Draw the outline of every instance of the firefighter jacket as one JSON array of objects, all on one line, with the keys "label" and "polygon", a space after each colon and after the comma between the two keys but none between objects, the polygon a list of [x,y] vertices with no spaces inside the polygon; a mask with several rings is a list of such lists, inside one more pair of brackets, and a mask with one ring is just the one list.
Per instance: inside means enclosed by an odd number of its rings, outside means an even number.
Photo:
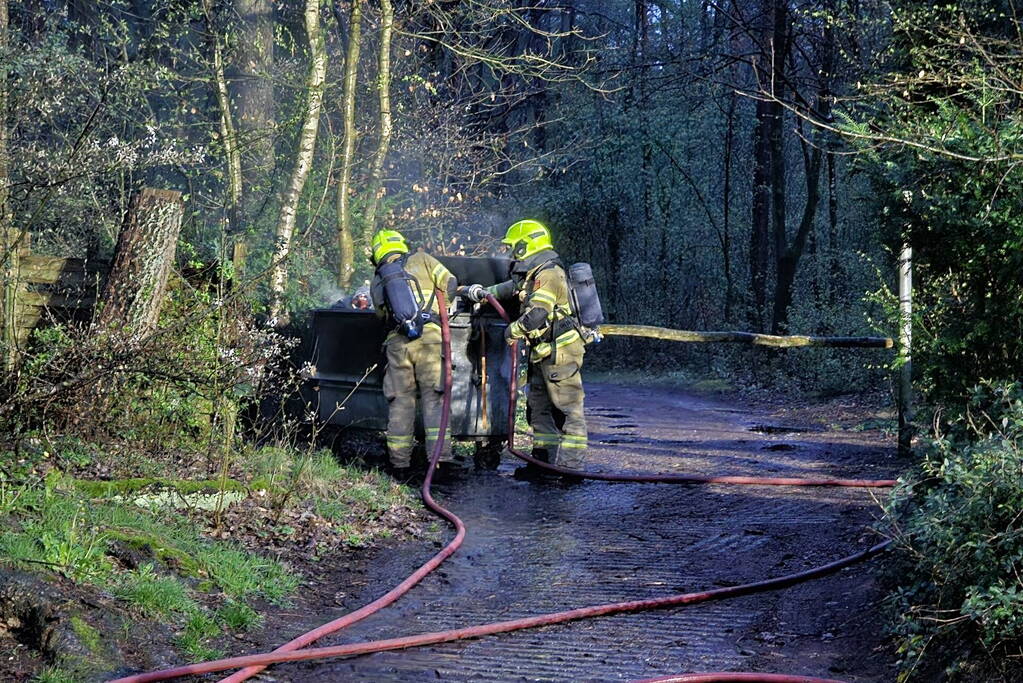
[{"label": "firefighter jacket", "polygon": [[[444,292],[448,302],[454,298],[457,285],[457,280],[449,270],[433,256],[423,251],[419,251],[405,257],[404,269],[415,282],[412,286],[413,294],[422,310],[431,312],[433,319],[424,326],[422,338],[426,343],[441,343],[441,336],[439,322],[439,304],[434,290],[439,289]],[[374,275],[370,288],[372,300],[378,316],[391,318],[388,310],[383,282],[379,275]],[[383,344],[389,345],[398,337],[405,338],[396,330],[391,330]]]},{"label": "firefighter jacket", "polygon": [[513,278],[487,289],[498,299],[511,297],[517,294],[522,303],[520,316],[509,325],[508,334],[509,339],[526,341],[530,348],[530,361],[535,362],[556,354],[557,350],[582,339],[572,313],[570,284],[557,253],[552,250],[546,250],[514,264],[512,271]]}]

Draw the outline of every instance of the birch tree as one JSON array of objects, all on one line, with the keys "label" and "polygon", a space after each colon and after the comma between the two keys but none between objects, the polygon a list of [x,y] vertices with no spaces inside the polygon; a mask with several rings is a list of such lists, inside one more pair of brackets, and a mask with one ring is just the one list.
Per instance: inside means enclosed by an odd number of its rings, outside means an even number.
[{"label": "birch tree", "polygon": [[382,184],[384,167],[392,133],[392,127],[390,97],[390,86],[391,72],[390,61],[391,39],[394,16],[393,6],[390,0],[381,0],[381,26],[378,65],[379,131],[378,146],[373,160],[368,187],[368,204],[365,212],[364,229],[365,234],[369,235],[374,232],[378,207],[384,193],[384,189]]},{"label": "birch tree", "polygon": [[352,227],[351,204],[351,181],[357,138],[357,131],[355,117],[355,107],[358,65],[361,44],[362,0],[352,0],[348,46],[344,74],[343,110],[344,132],[344,141],[342,147],[340,176],[337,186],[337,201],[338,241],[340,254],[339,285],[344,289],[349,289],[354,271],[354,239]]},{"label": "birch tree", "polygon": [[236,234],[240,231],[243,184],[241,160],[238,138],[231,107],[224,62],[222,34],[215,22],[211,0],[204,0],[203,5],[207,29],[213,52],[212,74],[219,111],[220,136],[225,159],[228,191],[227,196],[227,207],[228,231],[232,234]]},{"label": "birch tree", "polygon": [[288,278],[287,262],[295,229],[298,203],[312,164],[322,105],[327,61],[327,55],[320,25],[320,0],[306,0],[304,16],[310,55],[310,65],[306,85],[307,97],[304,120],[300,134],[298,147],[292,172],[282,198],[276,230],[276,240],[271,268],[269,312],[270,318],[280,324],[284,323],[284,305],[283,300]]}]

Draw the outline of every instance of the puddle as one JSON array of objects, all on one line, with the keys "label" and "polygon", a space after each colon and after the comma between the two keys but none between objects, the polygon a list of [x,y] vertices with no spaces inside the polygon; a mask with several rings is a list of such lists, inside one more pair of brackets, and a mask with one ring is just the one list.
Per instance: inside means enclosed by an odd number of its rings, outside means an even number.
[{"label": "puddle", "polygon": [[747,429],[755,433],[774,434],[804,433],[810,431],[806,428],[763,424],[754,424]]},{"label": "puddle", "polygon": [[763,446],[761,450],[774,451],[792,451],[796,450],[796,446],[791,444],[783,443],[777,443],[779,444],[774,444]]}]

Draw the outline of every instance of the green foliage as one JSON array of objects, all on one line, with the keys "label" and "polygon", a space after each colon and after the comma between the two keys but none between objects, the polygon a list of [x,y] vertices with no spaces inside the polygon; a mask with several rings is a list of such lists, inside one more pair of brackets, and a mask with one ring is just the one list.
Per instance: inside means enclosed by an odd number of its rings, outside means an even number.
[{"label": "green foliage", "polygon": [[94,525],[90,512],[80,500],[65,498],[47,488],[22,492],[7,513],[33,508],[38,512],[23,523],[21,532],[6,529],[0,537],[0,555],[12,562],[44,565],[71,579],[89,583],[102,582],[111,575],[113,567],[106,555],[107,536]]},{"label": "green foliage", "polygon": [[893,252],[904,239],[913,245],[915,298],[914,366],[925,394],[934,401],[957,401],[977,379],[1012,379],[1023,376],[1023,241],[1023,219],[1018,208],[1023,201],[1016,153],[1023,135],[1023,124],[1017,115],[1023,67],[1019,59],[1020,50],[1005,3],[969,3],[953,7],[899,1],[893,15],[894,44],[892,61],[898,68],[867,89],[862,118],[874,117],[872,128],[910,144],[877,147],[869,137],[859,163],[876,188],[876,205]]},{"label": "green foliage", "polygon": [[1023,384],[1015,383],[985,383],[973,389],[969,403],[950,418],[942,434],[929,442],[918,467],[896,491],[886,510],[886,525],[900,552],[902,581],[889,600],[897,617],[893,630],[899,642],[903,675],[910,676],[926,652],[956,669],[981,649],[997,654],[1018,656],[1023,650],[1023,583],[1018,570],[1023,558],[1023,412]]},{"label": "green foliage", "polygon": [[350,509],[344,504],[334,501],[318,500],[315,505],[316,513],[328,519],[335,521],[340,521],[346,519],[350,513]]},{"label": "green foliage", "polygon": [[261,596],[274,603],[282,603],[299,586],[299,577],[289,571],[279,562],[266,559],[256,555],[219,544],[209,544],[200,555],[200,561],[210,577],[229,597],[241,598]]}]

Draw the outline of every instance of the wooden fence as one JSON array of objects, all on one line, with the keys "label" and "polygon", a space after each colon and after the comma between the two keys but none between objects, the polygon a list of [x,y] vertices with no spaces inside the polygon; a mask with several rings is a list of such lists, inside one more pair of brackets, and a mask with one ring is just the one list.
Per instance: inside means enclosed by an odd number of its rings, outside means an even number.
[{"label": "wooden fence", "polygon": [[[102,281],[110,267],[106,264],[88,262],[82,259],[45,256],[32,253],[30,234],[24,233],[16,248],[10,251],[6,277],[0,282],[3,288],[3,299],[10,307],[10,312],[0,317],[1,337],[8,348],[9,361],[26,348],[32,331],[38,327],[58,322],[87,321],[91,316]],[[13,234],[4,244],[12,244],[17,235]]]}]

